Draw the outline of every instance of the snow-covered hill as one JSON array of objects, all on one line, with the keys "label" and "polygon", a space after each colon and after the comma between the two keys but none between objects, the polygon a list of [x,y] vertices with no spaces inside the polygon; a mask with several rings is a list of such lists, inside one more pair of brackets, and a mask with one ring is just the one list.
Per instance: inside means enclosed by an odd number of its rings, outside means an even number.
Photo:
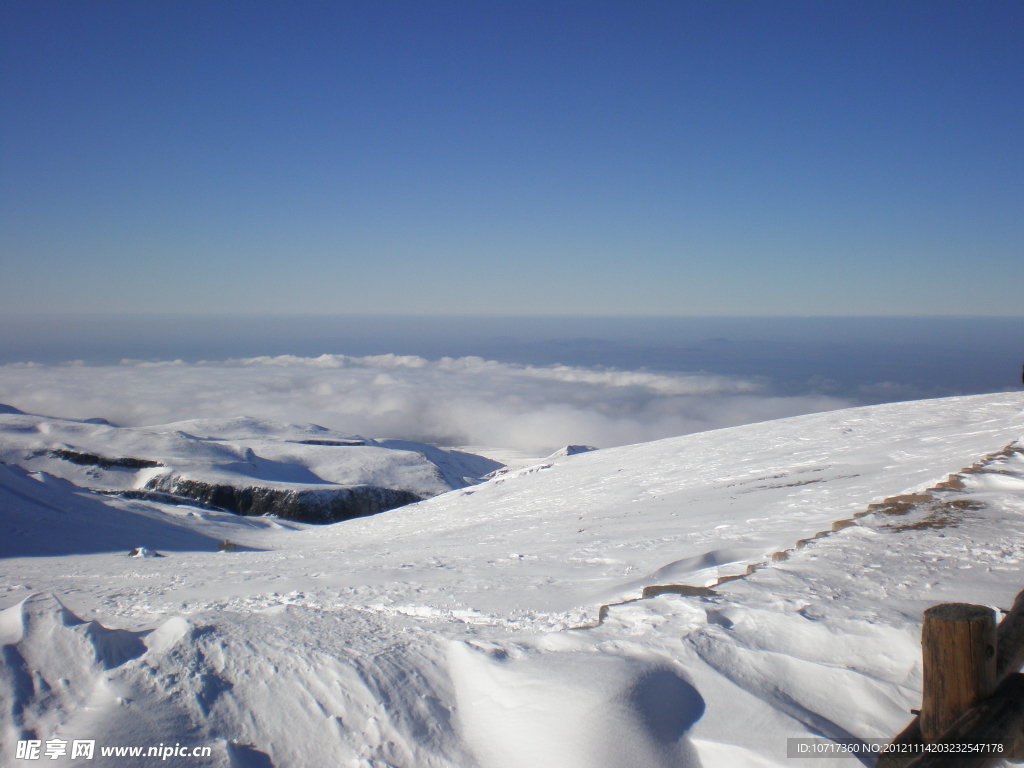
[{"label": "snow-covered hill", "polygon": [[467,453],[402,440],[372,440],[310,424],[298,425],[248,418],[195,420],[151,427],[118,428],[100,419],[83,422],[25,414],[7,405],[0,414],[0,461],[70,481],[81,487],[133,498],[201,501],[204,505],[243,514],[272,513],[284,518],[313,522],[330,522],[389,509],[478,482],[481,477],[501,467],[500,463]]},{"label": "snow-covered hill", "polygon": [[[124,533],[123,515],[133,515],[138,540],[151,531],[182,537],[163,557],[137,558],[83,546],[72,556],[4,559],[0,627],[5,653],[0,686],[3,749],[10,755],[18,738],[95,739],[99,746],[209,745],[209,757],[170,758],[168,765],[587,767],[786,765],[786,738],[818,735],[884,739],[902,729],[919,703],[919,617],[925,606],[951,599],[1007,607],[1024,585],[1024,453],[1015,443],[1024,432],[1019,393],[884,405],[807,416],[556,458],[405,507],[327,526],[312,526],[155,502],[83,496],[72,486],[24,467],[0,466],[0,509],[5,527],[60,536],[61,520],[89,518],[111,537]],[[64,442],[109,458],[136,456],[129,446]],[[645,586],[709,588],[640,599]],[[99,758],[95,765],[144,765],[146,758]],[[240,548],[214,554],[207,543],[228,538]],[[194,424],[174,427],[196,439],[206,436]]]}]

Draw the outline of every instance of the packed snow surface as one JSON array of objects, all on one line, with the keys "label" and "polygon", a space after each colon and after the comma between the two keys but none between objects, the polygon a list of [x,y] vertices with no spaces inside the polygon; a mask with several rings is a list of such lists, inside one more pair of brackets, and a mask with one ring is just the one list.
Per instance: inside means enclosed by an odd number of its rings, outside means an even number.
[{"label": "packed snow surface", "polygon": [[[1024,585],[1024,451],[1015,444],[1024,432],[1021,395],[1004,393],[835,411],[559,457],[375,516],[316,526],[85,493],[70,482],[24,466],[0,465],[0,511],[8,528],[42,524],[43,532],[60,538],[65,522],[79,544],[66,555],[2,559],[0,733],[9,765],[18,739],[95,739],[99,746],[175,744],[212,747],[209,757],[169,758],[167,765],[555,767],[786,766],[787,737],[888,738],[903,728],[920,702],[919,629],[922,609],[939,602],[963,601],[1007,608]],[[699,597],[668,594],[638,600],[651,585],[713,587]],[[921,503],[889,511],[871,504],[929,489]],[[109,765],[152,765],[152,758],[109,757]],[[838,760],[802,760],[800,765],[852,765]],[[238,544],[236,551],[213,552],[224,538]],[[95,443],[104,455],[133,455]],[[165,556],[128,556],[130,547]]]}]

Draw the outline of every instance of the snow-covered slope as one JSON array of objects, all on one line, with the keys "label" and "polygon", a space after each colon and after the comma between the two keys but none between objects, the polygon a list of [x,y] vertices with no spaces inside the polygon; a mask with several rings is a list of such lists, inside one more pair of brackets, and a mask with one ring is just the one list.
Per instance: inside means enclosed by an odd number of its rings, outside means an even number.
[{"label": "snow-covered slope", "polygon": [[[117,551],[124,552],[142,546],[184,551],[200,550],[215,551],[221,540],[212,537],[209,531],[198,530],[181,523],[176,516],[141,502],[107,498],[84,492],[71,482],[40,472],[30,473],[20,467],[0,464],[0,524],[4,530],[0,542],[0,557],[34,556]],[[212,513],[190,509],[180,515]]]},{"label": "snow-covered slope", "polygon": [[274,513],[282,517],[315,522],[332,521],[387,509],[471,484],[502,465],[482,457],[406,441],[365,439],[309,424],[298,425],[247,418],[189,421],[151,427],[118,428],[100,420],[81,422],[23,414],[7,406],[0,416],[0,461],[71,481],[81,487],[139,497],[167,494],[186,497],[242,514]]},{"label": "snow-covered slope", "polygon": [[[1013,444],[1024,432],[1019,393],[885,405],[820,414],[557,458],[383,514],[322,526],[278,523],[144,501],[147,518],[213,541],[228,538],[244,548],[220,553],[182,547],[162,558],[128,558],[124,553],[5,559],[0,621],[6,661],[0,681],[3,750],[21,738],[96,738],[98,747],[171,743],[212,748],[209,757],[166,761],[179,765],[524,766],[769,766],[786,764],[786,738],[819,735],[885,739],[903,728],[919,701],[918,622],[923,607],[949,599],[1007,607],[1024,585],[1024,456]],[[26,510],[25,487],[48,485],[8,466],[2,512]],[[668,594],[639,600],[643,586],[714,586],[696,597]],[[929,490],[906,504],[883,504],[887,498]],[[98,765],[144,765],[123,756]],[[838,522],[837,531],[795,547]],[[746,578],[717,582],[754,567]],[[974,464],[956,483],[947,478]],[[806,764],[849,765],[846,759]]]}]

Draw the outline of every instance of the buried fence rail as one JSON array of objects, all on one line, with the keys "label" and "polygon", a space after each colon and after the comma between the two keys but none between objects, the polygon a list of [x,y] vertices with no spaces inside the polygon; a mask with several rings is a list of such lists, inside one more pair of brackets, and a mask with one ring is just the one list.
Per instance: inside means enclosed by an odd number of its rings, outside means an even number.
[{"label": "buried fence rail", "polygon": [[993,762],[1015,757],[1018,738],[1024,725],[1024,674],[1012,673],[1003,679],[994,694],[970,709],[953,723],[939,738],[930,743],[939,750],[947,746],[958,751],[926,753],[918,757],[908,764],[909,768],[981,768]]},{"label": "buried fence rail", "polygon": [[[1024,720],[1024,675],[1016,674],[1024,662],[1024,591],[1016,599],[1013,607],[996,628],[994,613],[989,607],[957,603],[937,605],[925,611],[922,633],[923,689],[921,712],[892,742],[893,750],[879,758],[875,768],[978,768],[998,760],[1018,757]],[[934,745],[928,752],[924,745]]]}]

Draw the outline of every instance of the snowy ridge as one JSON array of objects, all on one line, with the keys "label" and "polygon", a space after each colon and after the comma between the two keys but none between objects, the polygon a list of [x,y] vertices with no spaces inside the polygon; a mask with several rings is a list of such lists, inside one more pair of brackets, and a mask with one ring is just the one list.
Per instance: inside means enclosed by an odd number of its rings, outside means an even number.
[{"label": "snowy ridge", "polygon": [[[379,515],[319,527],[138,502],[156,519],[210,539],[230,538],[248,549],[218,554],[184,547],[161,558],[129,558],[122,552],[3,560],[5,571],[16,576],[0,594],[6,661],[0,681],[4,750],[21,734],[96,738],[108,744],[186,743],[212,746],[208,765],[585,767],[784,766],[787,737],[886,738],[902,729],[919,703],[919,618],[927,605],[957,599],[1005,608],[1024,585],[1024,453],[1014,444],[1024,433],[1020,394],[1001,394],[858,408],[562,457]],[[639,596],[643,587],[667,582],[715,588],[705,596],[664,595],[610,607],[603,623],[595,627],[599,605]],[[80,624],[77,616],[113,630],[120,656],[99,653],[100,625]],[[794,543],[854,517],[858,522],[793,549]],[[869,507],[908,493],[920,500],[903,508]],[[16,467],[2,467],[23,485],[50,488]],[[716,583],[767,559],[771,563],[740,579]],[[807,763],[848,767],[846,759]],[[770,561],[771,553],[788,549],[788,559]],[[73,491],[61,503],[78,504]]]},{"label": "snowy ridge", "polygon": [[155,491],[189,498],[241,514],[274,513],[284,517],[312,522],[329,522],[388,509],[472,484],[501,465],[496,462],[469,454],[406,441],[366,439],[310,424],[299,425],[248,418],[189,421],[151,427],[119,428],[97,419],[83,422],[24,414],[12,409],[0,416],[0,461],[69,480],[82,487],[103,491],[130,491],[129,496],[146,498],[142,491]]}]

